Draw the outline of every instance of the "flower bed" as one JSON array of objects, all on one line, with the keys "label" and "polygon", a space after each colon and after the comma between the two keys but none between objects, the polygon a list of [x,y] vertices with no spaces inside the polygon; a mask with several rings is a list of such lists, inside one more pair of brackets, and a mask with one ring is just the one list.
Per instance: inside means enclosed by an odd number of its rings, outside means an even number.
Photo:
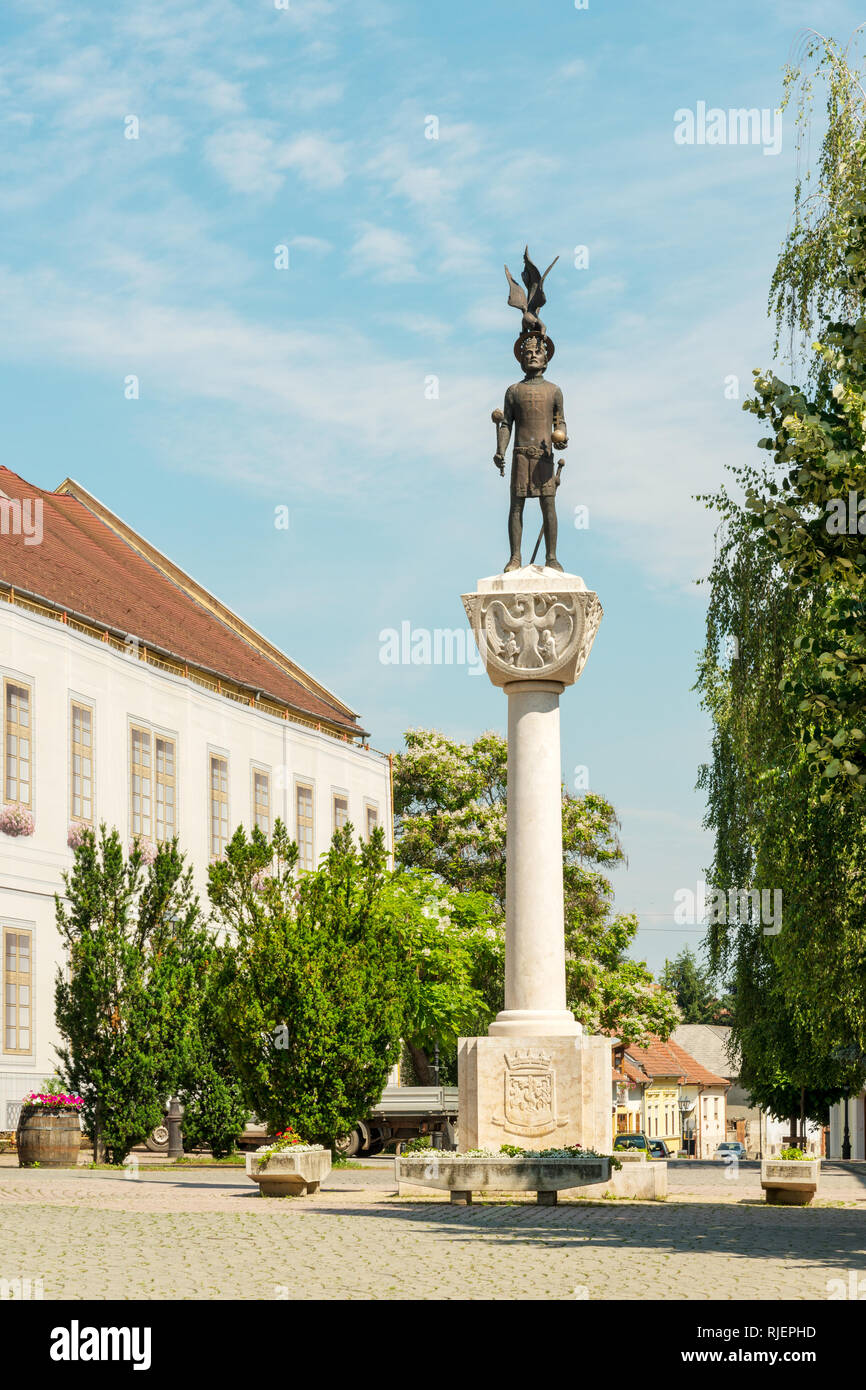
[{"label": "flower bed", "polygon": [[273,1143],[262,1147],[246,1157],[246,1175],[259,1185],[260,1195],[264,1197],[300,1196],[318,1191],[320,1184],[331,1170],[331,1151],[318,1144],[307,1143],[290,1128],[278,1133]]},{"label": "flower bed", "polygon": [[31,811],[17,804],[12,804],[4,807],[0,812],[0,831],[10,837],[28,837],[33,835],[35,830],[35,817]]},{"label": "flower bed", "polygon": [[407,1184],[449,1192],[452,1202],[471,1203],[473,1192],[502,1193],[535,1191],[539,1204],[550,1205],[556,1204],[558,1191],[607,1182],[617,1161],[609,1155],[601,1155],[577,1146],[539,1151],[525,1150],[506,1145],[497,1153],[487,1150],[472,1150],[456,1154],[439,1150],[400,1156],[396,1161],[397,1185]]},{"label": "flower bed", "polygon": [[820,1159],[801,1158],[797,1159],[779,1157],[761,1160],[761,1184],[768,1204],[783,1205],[809,1205],[817,1191],[820,1173]]},{"label": "flower bed", "polygon": [[54,1113],[62,1113],[66,1111],[81,1112],[84,1104],[83,1098],[76,1094],[54,1093],[31,1093],[22,1099],[22,1107],[33,1108],[49,1109]]}]

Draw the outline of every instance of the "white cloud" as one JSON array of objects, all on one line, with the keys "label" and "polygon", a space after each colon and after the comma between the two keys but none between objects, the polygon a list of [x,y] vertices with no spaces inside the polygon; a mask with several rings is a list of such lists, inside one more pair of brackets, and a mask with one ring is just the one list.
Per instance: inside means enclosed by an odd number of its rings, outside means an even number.
[{"label": "white cloud", "polygon": [[322,238],[309,235],[299,235],[292,238],[288,243],[289,247],[304,252],[308,252],[314,255],[324,255],[330,253],[333,249],[332,243]]},{"label": "white cloud", "polygon": [[216,132],[205,143],[205,158],[233,191],[271,197],[278,192],[283,182],[283,177],[275,168],[275,151],[274,142],[259,123],[249,123]]},{"label": "white cloud", "polygon": [[279,149],[277,156],[277,167],[293,169],[305,182],[318,189],[330,189],[338,187],[346,180],[344,147],[325,137],[311,132],[299,136]]},{"label": "white cloud", "polygon": [[342,147],[326,137],[312,132],[299,135],[288,142],[279,145],[274,137],[274,122],[248,121],[223,128],[205,141],[205,156],[213,168],[234,191],[273,197],[285,182],[284,170],[291,170],[304,182],[318,189],[337,188],[345,179],[345,155]]},{"label": "white cloud", "polygon": [[[53,272],[23,275],[0,271],[0,355],[47,365],[65,363],[94,370],[119,394],[126,372],[139,375],[143,399],[153,397],[180,421],[173,445],[175,466],[204,472],[218,470],[264,489],[293,476],[328,493],[366,492],[373,479],[399,496],[423,476],[427,487],[467,483],[467,459],[479,482],[490,447],[489,411],[499,403],[510,375],[498,359],[492,377],[478,372],[470,345],[457,341],[442,371],[439,400],[424,399],[430,354],[407,357],[342,324],[275,330],[220,308],[190,310],[77,290]],[[561,530],[567,529],[574,505],[588,505],[591,526],[615,552],[637,564],[652,583],[691,591],[711,560],[713,519],[691,494],[717,488],[727,462],[750,453],[754,434],[735,401],[724,400],[723,379],[739,370],[743,393],[751,381],[743,330],[749,312],[735,304],[673,344],[660,341],[652,323],[624,334],[620,319],[610,325],[610,342],[569,349],[570,372],[553,373],[563,390],[571,440],[560,496]],[[399,274],[395,265],[410,249],[385,229],[371,227],[364,233],[368,268]],[[309,450],[293,447],[297,440],[310,440],[321,467],[309,473]],[[413,476],[405,470],[405,441],[412,440]]]},{"label": "white cloud", "polygon": [[340,102],[344,94],[344,84],[337,80],[322,80],[313,82],[296,83],[287,94],[284,89],[275,89],[270,97],[282,110],[286,105],[292,110],[306,113],[318,110],[324,106],[331,106]]},{"label": "white cloud", "polygon": [[367,224],[351,247],[352,268],[357,273],[373,274],[376,278],[386,282],[400,282],[420,279],[420,274],[415,264],[416,249],[406,236],[392,229]]},{"label": "white cloud", "polygon": [[189,74],[188,83],[190,93],[202,101],[208,109],[222,115],[240,116],[246,110],[242,86],[236,82],[228,80],[211,71],[199,70]]}]

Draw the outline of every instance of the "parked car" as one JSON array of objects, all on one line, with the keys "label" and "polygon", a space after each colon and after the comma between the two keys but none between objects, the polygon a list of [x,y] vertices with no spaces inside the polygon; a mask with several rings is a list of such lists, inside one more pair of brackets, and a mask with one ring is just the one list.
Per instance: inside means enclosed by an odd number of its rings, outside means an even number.
[{"label": "parked car", "polygon": [[641,1132],[618,1134],[613,1146],[614,1152],[628,1150],[644,1150],[648,1159],[652,1157],[651,1147],[649,1138]]},{"label": "parked car", "polygon": [[650,1139],[650,1157],[653,1159],[667,1159],[671,1157],[671,1153],[665,1141],[661,1139]]},{"label": "parked car", "polygon": [[745,1160],[747,1157],[747,1152],[743,1143],[739,1141],[722,1141],[718,1145],[713,1156],[716,1159],[724,1160],[730,1155],[735,1155],[737,1159]]}]

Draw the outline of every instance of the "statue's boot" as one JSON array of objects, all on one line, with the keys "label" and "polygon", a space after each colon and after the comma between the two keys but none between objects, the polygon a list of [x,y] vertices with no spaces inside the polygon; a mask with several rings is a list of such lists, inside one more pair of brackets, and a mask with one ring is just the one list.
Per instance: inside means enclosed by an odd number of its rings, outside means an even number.
[{"label": "statue's boot", "polygon": [[512,554],[508,562],[505,567],[503,572],[506,573],[522,568],[522,563],[521,556],[518,552],[517,554]]},{"label": "statue's boot", "polygon": [[563,568],[556,558],[556,556],[548,554],[545,559],[545,567],[564,573]]}]

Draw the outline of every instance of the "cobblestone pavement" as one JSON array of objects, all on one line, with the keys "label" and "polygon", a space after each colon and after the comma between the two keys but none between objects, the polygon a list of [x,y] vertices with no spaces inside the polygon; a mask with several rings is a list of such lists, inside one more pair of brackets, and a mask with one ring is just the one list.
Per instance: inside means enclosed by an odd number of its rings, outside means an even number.
[{"label": "cobblestone pavement", "polygon": [[457,1209],[446,1202],[390,1198],[394,1183],[386,1168],[338,1171],[319,1196],[285,1201],[263,1200],[242,1173],[206,1170],[150,1173],[134,1181],[94,1172],[3,1171],[0,1175],[0,1279],[42,1279],[45,1299],[157,1298],[338,1299],[826,1299],[829,1280],[866,1276],[866,1207],[852,1204],[770,1209],[758,1201],[566,1202],[555,1208],[538,1208],[534,1202],[482,1204]]}]

